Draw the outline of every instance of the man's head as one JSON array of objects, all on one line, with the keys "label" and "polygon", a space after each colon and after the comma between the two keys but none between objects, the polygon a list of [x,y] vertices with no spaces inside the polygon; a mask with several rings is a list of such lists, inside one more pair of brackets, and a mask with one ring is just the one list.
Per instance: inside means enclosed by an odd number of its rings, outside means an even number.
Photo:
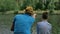
[{"label": "man's head", "polygon": [[29,6],[27,8],[26,6],[25,12],[26,14],[33,15],[34,14],[33,9],[33,7]]}]

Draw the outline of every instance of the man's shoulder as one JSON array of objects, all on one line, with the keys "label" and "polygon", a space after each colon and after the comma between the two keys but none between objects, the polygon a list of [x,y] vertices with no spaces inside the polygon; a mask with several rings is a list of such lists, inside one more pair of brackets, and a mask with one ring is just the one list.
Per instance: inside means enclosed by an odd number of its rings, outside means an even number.
[{"label": "man's shoulder", "polygon": [[22,16],[24,15],[22,14],[19,14],[15,15],[15,17]]}]

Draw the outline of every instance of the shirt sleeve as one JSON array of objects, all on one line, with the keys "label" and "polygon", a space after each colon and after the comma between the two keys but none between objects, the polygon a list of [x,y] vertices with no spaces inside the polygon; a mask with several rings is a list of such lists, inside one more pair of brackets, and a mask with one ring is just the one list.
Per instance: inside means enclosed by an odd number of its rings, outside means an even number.
[{"label": "shirt sleeve", "polygon": [[16,18],[14,16],[13,24],[15,24]]},{"label": "shirt sleeve", "polygon": [[37,34],[39,34],[39,26],[37,24],[36,28],[37,30]]},{"label": "shirt sleeve", "polygon": [[11,31],[14,31],[15,20],[17,19],[14,18],[11,29]]},{"label": "shirt sleeve", "polygon": [[50,27],[50,34],[52,34],[52,25],[50,25],[51,29]]}]

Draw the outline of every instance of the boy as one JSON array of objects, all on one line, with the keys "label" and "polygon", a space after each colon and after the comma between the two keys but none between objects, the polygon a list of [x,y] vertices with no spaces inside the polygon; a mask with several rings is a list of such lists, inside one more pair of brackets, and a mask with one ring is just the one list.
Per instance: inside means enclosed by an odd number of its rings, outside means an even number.
[{"label": "boy", "polygon": [[42,21],[37,23],[37,34],[51,34],[52,25],[47,21],[48,19],[48,13],[46,12],[45,11],[42,15]]}]

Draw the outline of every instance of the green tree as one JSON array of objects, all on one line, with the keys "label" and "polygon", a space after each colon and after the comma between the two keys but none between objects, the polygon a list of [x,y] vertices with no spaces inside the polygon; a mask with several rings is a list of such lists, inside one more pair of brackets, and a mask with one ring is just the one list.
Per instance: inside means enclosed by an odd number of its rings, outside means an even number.
[{"label": "green tree", "polygon": [[60,10],[60,0],[59,1],[54,3],[55,7],[55,10]]},{"label": "green tree", "polygon": [[0,12],[4,12],[2,11],[6,12],[5,11],[15,10],[16,7],[15,0],[0,0]]}]

